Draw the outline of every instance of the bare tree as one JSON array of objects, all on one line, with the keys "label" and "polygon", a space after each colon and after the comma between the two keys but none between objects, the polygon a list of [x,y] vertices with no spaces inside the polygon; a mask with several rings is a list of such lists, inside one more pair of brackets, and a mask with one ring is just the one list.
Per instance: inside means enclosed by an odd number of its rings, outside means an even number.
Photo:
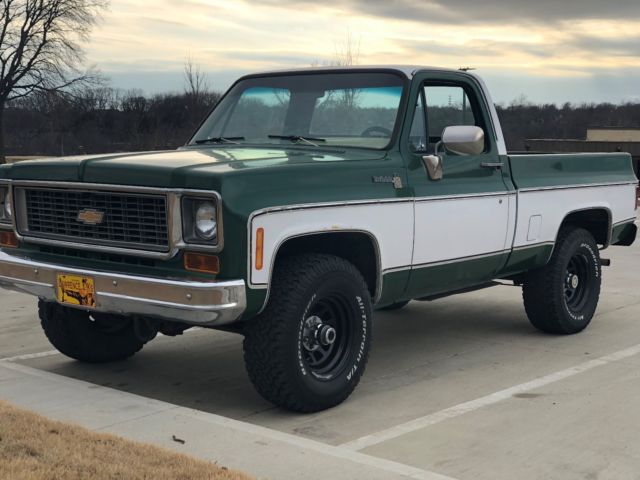
[{"label": "bare tree", "polygon": [[314,68],[330,67],[335,66],[351,66],[359,64],[360,60],[360,56],[361,38],[355,39],[350,31],[347,31],[345,38],[340,42],[334,41],[334,54],[332,60],[323,60],[315,59],[309,65]]},{"label": "bare tree", "polygon": [[[360,51],[361,39],[355,40],[351,32],[349,30],[344,40],[341,44],[335,44],[335,49],[334,64],[337,66],[349,66],[358,65],[360,58]],[[358,89],[347,89],[342,92],[341,104],[348,109],[354,108],[358,103],[360,92]]]},{"label": "bare tree", "polygon": [[5,108],[8,102],[25,97],[35,92],[55,92],[68,91],[74,87],[94,81],[98,78],[94,71],[83,69],[84,51],[81,45],[86,42],[91,31],[109,0],[0,0],[0,164],[5,162],[3,122]]},{"label": "bare tree", "polygon": [[[344,67],[353,66],[359,64],[360,58],[361,38],[355,39],[351,32],[347,31],[345,38],[340,42],[334,42],[334,58],[330,61],[325,61],[315,60],[309,65],[314,68],[333,67]],[[335,102],[347,108],[354,108],[358,103],[360,92],[358,89],[347,89],[341,92],[340,98],[335,98],[330,94],[325,98],[325,102]]]},{"label": "bare tree", "polygon": [[332,65],[337,66],[350,66],[357,65],[360,60],[360,56],[361,38],[355,39],[350,31],[348,31],[344,40],[340,43],[334,43],[334,57]]},{"label": "bare tree", "polygon": [[201,69],[200,65],[194,63],[191,57],[188,57],[185,62],[184,69],[185,90],[185,94],[196,102],[202,99],[202,97],[208,94],[210,90],[209,82],[205,73]]}]

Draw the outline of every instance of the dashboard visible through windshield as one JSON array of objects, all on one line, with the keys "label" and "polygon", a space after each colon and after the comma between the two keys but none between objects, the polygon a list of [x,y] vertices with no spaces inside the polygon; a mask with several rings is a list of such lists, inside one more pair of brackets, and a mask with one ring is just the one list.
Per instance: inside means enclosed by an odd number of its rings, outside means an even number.
[{"label": "dashboard visible through windshield", "polygon": [[393,73],[352,72],[346,73],[316,73],[248,78],[238,82],[221,101],[191,140],[190,144],[293,144],[319,146],[337,146],[382,149],[389,144],[395,127],[404,86],[403,78]]}]

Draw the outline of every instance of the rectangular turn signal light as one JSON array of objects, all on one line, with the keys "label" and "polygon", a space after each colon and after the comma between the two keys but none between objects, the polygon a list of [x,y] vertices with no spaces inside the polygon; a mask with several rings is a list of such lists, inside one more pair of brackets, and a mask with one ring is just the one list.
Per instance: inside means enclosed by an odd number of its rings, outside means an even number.
[{"label": "rectangular turn signal light", "polygon": [[201,273],[218,274],[220,270],[220,266],[219,257],[215,255],[211,255],[193,252],[186,252],[184,255],[184,268],[189,271],[197,272]]},{"label": "rectangular turn signal light", "polygon": [[0,231],[0,247],[13,248],[17,248],[19,245],[18,239],[15,234],[11,231]]},{"label": "rectangular turn signal light", "polygon": [[258,228],[256,232],[256,241],[255,262],[255,266],[256,270],[260,270],[263,268],[264,250],[264,228]]}]

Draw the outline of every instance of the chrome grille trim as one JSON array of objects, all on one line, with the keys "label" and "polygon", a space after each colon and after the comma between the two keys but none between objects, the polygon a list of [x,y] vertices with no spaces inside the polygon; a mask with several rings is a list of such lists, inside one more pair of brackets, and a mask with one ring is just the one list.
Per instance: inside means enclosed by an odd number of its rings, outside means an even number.
[{"label": "chrome grille trim", "polygon": [[[15,192],[25,200],[23,205],[26,210],[26,224],[20,225],[19,234],[47,239],[54,239],[107,246],[164,252],[168,252],[170,248],[169,240],[167,200],[166,195],[156,195],[121,192],[75,190],[69,189],[33,187],[19,187]],[[104,213],[104,221],[99,224],[85,224],[77,220],[78,212],[84,210],[96,210]]]},{"label": "chrome grille trim", "polygon": [[[8,180],[12,192],[14,208],[13,229],[21,242],[44,245],[51,245],[80,250],[84,250],[166,260],[174,257],[182,249],[214,253],[220,252],[224,248],[223,207],[222,198],[218,192],[209,190],[166,188],[72,182],[29,180]],[[135,194],[159,195],[166,197],[169,251],[162,251],[144,250],[137,248],[130,248],[126,246],[100,245],[89,243],[79,243],[76,239],[71,241],[62,239],[40,238],[27,233],[21,234],[27,222],[25,195],[18,194],[26,188],[44,188],[94,192],[121,192]],[[181,198],[190,196],[209,197],[216,202],[218,217],[218,236],[217,243],[205,245],[201,244],[187,244],[182,237]]]}]

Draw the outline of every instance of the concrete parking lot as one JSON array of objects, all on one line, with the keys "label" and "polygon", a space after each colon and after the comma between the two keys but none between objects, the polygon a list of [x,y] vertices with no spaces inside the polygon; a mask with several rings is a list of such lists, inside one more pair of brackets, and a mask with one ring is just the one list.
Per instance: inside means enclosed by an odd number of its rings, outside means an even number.
[{"label": "concrete parking lot", "polygon": [[[312,415],[297,415],[274,408],[255,393],[244,372],[240,336],[198,329],[177,338],[158,337],[130,360],[108,365],[84,365],[54,353],[40,329],[34,299],[18,294],[0,291],[0,365],[8,366],[3,377],[0,373],[0,397],[54,416],[91,424],[78,414],[80,406],[86,414],[92,391],[100,392],[103,399],[123,392],[150,408],[136,413],[126,430],[117,421],[93,427],[153,442],[159,423],[155,415],[163,404],[186,408],[179,412],[194,412],[190,422],[214,418],[211,428],[229,428],[255,439],[262,436],[299,446],[302,461],[285,455],[269,458],[257,440],[235,455],[225,443],[205,445],[210,456],[264,478],[344,478],[521,479],[640,479],[640,290],[640,247],[612,248],[602,253],[613,265],[604,269],[603,291],[596,318],[588,330],[576,336],[560,337],[538,333],[526,320],[519,287],[499,287],[431,302],[413,302],[402,311],[375,314],[373,352],[363,380],[351,398],[338,408]],[[73,404],[46,408],[46,391],[59,398],[81,386],[87,397],[73,400]],[[190,438],[188,429],[182,432],[187,446],[173,446],[198,455],[203,432]],[[331,462],[361,464],[362,468],[331,468]],[[98,402],[96,416],[109,409],[104,402]],[[22,374],[44,383],[28,384]],[[226,436],[231,443],[241,440]]]}]

